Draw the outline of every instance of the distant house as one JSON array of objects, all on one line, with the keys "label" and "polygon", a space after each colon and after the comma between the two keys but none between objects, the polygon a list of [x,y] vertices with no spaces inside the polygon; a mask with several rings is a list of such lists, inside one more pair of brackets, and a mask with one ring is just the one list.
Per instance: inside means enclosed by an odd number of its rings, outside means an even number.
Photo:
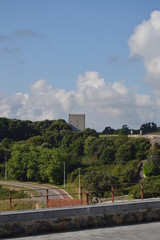
[{"label": "distant house", "polygon": [[69,114],[69,117],[68,122],[70,126],[71,126],[73,131],[75,132],[79,132],[84,131],[85,127],[85,114]]}]

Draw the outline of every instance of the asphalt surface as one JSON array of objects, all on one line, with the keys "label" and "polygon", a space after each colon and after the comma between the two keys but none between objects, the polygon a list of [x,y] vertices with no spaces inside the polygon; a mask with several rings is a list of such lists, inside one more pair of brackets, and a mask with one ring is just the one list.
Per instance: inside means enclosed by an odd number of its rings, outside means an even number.
[{"label": "asphalt surface", "polygon": [[160,222],[153,222],[151,223],[140,224],[132,225],[122,226],[103,228],[94,229],[79,231],[69,232],[59,233],[49,234],[37,236],[24,237],[16,238],[4,238],[7,239],[28,240],[68,240],[66,239],[73,240],[124,240],[159,240],[160,238]]},{"label": "asphalt surface", "polygon": [[[44,186],[41,184],[36,184],[20,182],[8,181],[0,181],[0,184],[13,186],[22,187],[34,190],[38,192],[42,201],[46,202],[46,198],[47,190],[45,189],[49,189],[48,190],[49,199],[57,199],[72,198],[68,193],[61,189],[54,187],[48,186]],[[34,200],[34,197],[31,199]],[[38,198],[35,199],[38,200]]]}]

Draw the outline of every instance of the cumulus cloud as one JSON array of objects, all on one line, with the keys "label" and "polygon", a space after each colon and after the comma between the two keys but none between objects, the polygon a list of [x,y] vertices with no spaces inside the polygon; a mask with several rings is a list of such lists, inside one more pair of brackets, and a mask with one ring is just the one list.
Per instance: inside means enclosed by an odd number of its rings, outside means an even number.
[{"label": "cumulus cloud", "polygon": [[[151,13],[149,20],[144,21],[136,27],[128,42],[130,49],[131,57],[139,57],[143,60],[146,71],[146,82],[151,85],[153,90],[152,94],[140,94],[136,92],[136,88],[128,89],[123,81],[117,81],[112,83],[101,77],[99,73],[94,71],[88,71],[83,75],[79,75],[77,79],[77,87],[75,90],[67,91],[64,89],[55,89],[51,86],[43,79],[38,80],[30,86],[30,93],[24,93],[20,92],[12,96],[6,97],[0,96],[0,110],[1,116],[12,118],[36,120],[53,119],[63,118],[67,121],[68,113],[86,113],[86,126],[98,130],[102,131],[106,126],[110,126],[114,128],[118,128],[125,124],[132,128],[140,127],[142,123],[152,121],[157,123],[160,118],[159,110],[160,104],[160,31],[160,11],[155,11]],[[39,37],[41,36],[31,31],[22,31],[16,32],[15,35],[21,37]],[[118,60],[116,57],[110,59],[109,64],[110,64]]]},{"label": "cumulus cloud", "polygon": [[35,92],[33,91],[38,92],[45,92],[49,87],[46,83],[46,81],[42,79],[39,80],[35,82],[35,83],[30,86],[31,91],[32,91]]},{"label": "cumulus cloud", "polygon": [[[149,19],[144,21],[136,27],[133,34],[130,38],[128,42],[130,49],[131,58],[132,57],[138,56],[142,59],[144,63],[144,67],[146,71],[146,76],[144,80],[151,88],[153,90],[153,94],[155,98],[154,113],[154,120],[155,118],[159,119],[160,96],[160,43],[160,11],[153,11],[151,14]],[[138,97],[137,99],[137,103],[143,104],[144,99],[138,100]],[[148,104],[149,106],[149,102],[153,102],[148,97]],[[146,97],[145,102],[147,102],[147,98]]]},{"label": "cumulus cloud", "polygon": [[67,121],[68,113],[86,113],[86,126],[99,130],[103,130],[107,126],[111,126],[117,128],[127,123],[131,127],[139,126],[148,119],[148,121],[153,120],[154,112],[150,110],[156,104],[149,95],[139,95],[127,89],[123,82],[108,83],[102,78],[98,72],[90,71],[92,72],[87,72],[82,76],[78,76],[77,81],[77,90],[67,91],[63,89],[55,89],[51,86],[43,79],[37,81],[30,86],[30,94],[25,94],[20,92],[12,96],[5,98],[1,96],[0,103],[0,108],[1,116],[12,118],[38,120],[63,118]]},{"label": "cumulus cloud", "polygon": [[158,90],[156,89],[160,87],[160,37],[160,11],[153,11],[150,16],[149,20],[144,21],[136,27],[134,32],[132,36],[130,38],[128,42],[130,48],[130,52],[132,57],[137,56],[141,57],[144,62],[144,66],[146,70],[147,75],[146,76],[146,81],[152,88]]}]

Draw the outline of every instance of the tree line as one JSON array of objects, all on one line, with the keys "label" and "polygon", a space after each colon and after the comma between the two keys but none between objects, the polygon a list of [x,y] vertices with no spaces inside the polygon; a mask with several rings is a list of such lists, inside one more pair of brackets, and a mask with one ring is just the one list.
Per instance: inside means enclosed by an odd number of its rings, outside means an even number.
[{"label": "tree line", "polygon": [[114,129],[110,127],[105,127],[105,128],[102,132],[102,134],[126,134],[126,135],[131,133],[131,130],[133,134],[139,134],[140,130],[141,130],[143,134],[151,133],[156,132],[159,130],[159,129],[155,123],[151,122],[147,123],[145,123],[141,125],[139,129],[130,129],[127,125],[123,125],[121,129]]},{"label": "tree line", "polygon": [[[28,121],[24,121],[1,118],[0,121],[0,132],[1,136],[0,147],[0,177],[4,179],[5,169],[5,163],[7,160],[7,170],[9,178],[25,181],[49,182],[55,184],[63,184],[63,173],[64,161],[66,168],[66,174],[68,181],[74,181],[78,175],[78,169],[81,168],[81,172],[84,185],[88,186],[92,182],[94,177],[96,183],[99,179],[103,178],[102,183],[107,184],[113,181],[119,182],[119,183],[136,181],[136,168],[137,162],[146,157],[151,146],[149,140],[142,138],[128,138],[122,131],[116,136],[102,137],[93,129],[88,128],[81,132],[73,132],[70,126],[63,120],[49,120],[34,122]],[[109,173],[103,172],[103,167],[111,165],[113,170]]]}]

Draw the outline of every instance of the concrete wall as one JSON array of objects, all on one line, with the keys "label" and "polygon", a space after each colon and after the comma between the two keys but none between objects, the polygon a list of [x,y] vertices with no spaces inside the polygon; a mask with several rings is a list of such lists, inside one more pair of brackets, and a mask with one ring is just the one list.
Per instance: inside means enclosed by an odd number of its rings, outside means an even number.
[{"label": "concrete wall", "polygon": [[77,132],[78,131],[84,131],[85,127],[85,114],[69,114],[69,118],[68,121],[70,126],[72,127],[73,131]]},{"label": "concrete wall", "polygon": [[149,201],[145,200],[143,201],[138,201],[126,203],[119,203],[100,205],[92,205],[75,207],[71,208],[51,209],[47,209],[27,211],[5,212],[0,212],[0,237],[3,237],[29,235],[52,232],[83,229],[88,228],[103,227],[116,225],[123,224],[129,224],[134,223],[151,221],[160,220],[160,200],[155,200]]}]

